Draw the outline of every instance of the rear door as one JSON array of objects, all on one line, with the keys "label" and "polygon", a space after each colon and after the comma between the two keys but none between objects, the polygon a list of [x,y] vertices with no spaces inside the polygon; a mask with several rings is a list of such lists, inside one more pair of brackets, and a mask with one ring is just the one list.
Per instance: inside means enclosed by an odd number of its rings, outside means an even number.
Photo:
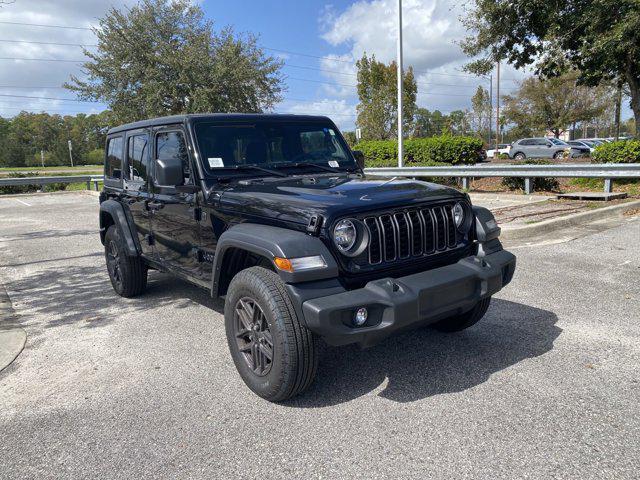
[{"label": "rear door", "polygon": [[144,129],[127,132],[126,141],[126,148],[125,167],[123,171],[123,180],[124,198],[128,206],[136,228],[137,236],[143,252],[147,256],[153,256],[153,249],[151,243],[151,223],[150,212],[147,207],[151,197],[149,186],[150,176],[150,144],[149,131]]},{"label": "rear door", "polygon": [[[164,264],[169,266],[173,269],[193,277],[198,277],[200,273],[200,265],[198,261],[199,231],[197,195],[192,193],[181,193],[176,191],[175,186],[167,185],[159,185],[154,179],[153,198],[149,205],[152,211],[152,225],[155,253]],[[186,144],[185,132],[180,125],[157,129],[154,133],[153,151],[154,155],[154,169],[158,160],[178,158],[182,161],[184,184],[193,184],[195,180]]]}]

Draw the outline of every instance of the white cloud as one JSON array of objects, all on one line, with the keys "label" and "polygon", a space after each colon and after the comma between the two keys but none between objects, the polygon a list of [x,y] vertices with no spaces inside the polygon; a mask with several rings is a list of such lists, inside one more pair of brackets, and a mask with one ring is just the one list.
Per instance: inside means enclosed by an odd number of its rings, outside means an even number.
[{"label": "white cloud", "polygon": [[[95,44],[95,38],[90,30],[51,28],[12,24],[2,24],[0,28],[2,32],[0,38],[11,42],[0,42],[0,57],[26,59],[24,60],[0,60],[0,95],[15,95],[20,97],[0,97],[0,116],[11,116],[17,114],[21,109],[57,113],[93,112],[101,110],[100,105],[88,103],[28,98],[23,97],[41,97],[74,98],[73,93],[60,88],[41,88],[45,87],[59,87],[68,80],[71,74],[81,75],[80,64],[73,62],[54,62],[31,59],[85,60],[81,47],[64,45],[47,45],[46,43]],[[112,6],[118,8],[135,3],[135,0],[114,0],[107,3],[100,0],[58,0],[54,2],[44,2],[40,0],[20,0],[0,8],[0,21],[8,22],[79,27],[91,27]],[[44,43],[15,43],[19,40]]]},{"label": "white cloud", "polygon": [[315,115],[322,115],[330,117],[342,130],[349,130],[354,128],[356,112],[354,105],[350,105],[343,99],[339,100],[331,99],[323,99],[316,101],[297,103],[292,105],[285,110],[289,113]]}]

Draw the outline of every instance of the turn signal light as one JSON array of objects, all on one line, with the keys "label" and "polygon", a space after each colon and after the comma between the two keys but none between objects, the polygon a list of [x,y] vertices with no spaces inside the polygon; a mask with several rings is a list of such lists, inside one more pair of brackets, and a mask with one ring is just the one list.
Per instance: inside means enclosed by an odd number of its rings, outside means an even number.
[{"label": "turn signal light", "polygon": [[278,269],[289,272],[298,272],[306,270],[318,269],[328,267],[322,256],[318,255],[319,256],[312,256],[289,259],[280,257],[274,257],[274,263]]}]

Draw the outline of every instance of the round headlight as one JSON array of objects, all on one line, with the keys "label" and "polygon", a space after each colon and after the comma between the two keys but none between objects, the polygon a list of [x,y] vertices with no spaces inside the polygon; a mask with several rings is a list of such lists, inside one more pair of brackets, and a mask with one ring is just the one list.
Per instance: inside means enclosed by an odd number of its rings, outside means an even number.
[{"label": "round headlight", "polygon": [[461,203],[456,203],[453,208],[453,212],[454,220],[456,227],[459,228],[461,227],[465,219],[465,214],[464,209]]},{"label": "round headlight", "polygon": [[351,220],[345,219],[338,222],[334,228],[334,242],[339,250],[343,252],[347,252],[353,248],[357,238],[357,231],[354,224]]}]

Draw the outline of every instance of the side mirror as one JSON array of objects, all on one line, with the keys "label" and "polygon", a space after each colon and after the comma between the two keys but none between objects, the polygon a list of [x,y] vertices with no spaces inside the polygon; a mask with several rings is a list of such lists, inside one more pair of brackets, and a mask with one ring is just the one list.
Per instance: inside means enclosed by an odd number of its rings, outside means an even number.
[{"label": "side mirror", "polygon": [[353,150],[355,151],[352,151],[354,157],[356,161],[357,166],[361,169],[364,170],[365,166],[365,158],[363,152],[358,150]]},{"label": "side mirror", "polygon": [[161,186],[175,187],[184,183],[183,168],[181,158],[169,158],[167,159],[160,159],[156,160],[156,171],[155,175],[156,183]]}]

